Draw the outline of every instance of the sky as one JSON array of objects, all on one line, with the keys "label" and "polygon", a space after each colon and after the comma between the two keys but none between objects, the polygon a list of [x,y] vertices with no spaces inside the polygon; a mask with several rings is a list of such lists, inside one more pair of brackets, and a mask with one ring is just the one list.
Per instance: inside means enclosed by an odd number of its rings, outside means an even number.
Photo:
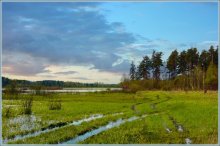
[{"label": "sky", "polygon": [[2,7],[3,11],[2,16],[3,23],[2,30],[3,43],[2,54],[2,66],[3,76],[15,79],[38,80],[56,80],[93,83],[91,82],[114,83],[119,83],[123,73],[129,73],[130,64],[133,60],[137,66],[145,54],[150,56],[154,50],[163,52],[163,60],[166,61],[170,53],[177,48],[178,52],[192,47],[196,47],[200,51],[204,49],[208,50],[211,45],[218,46],[218,3],[214,2],[114,2],[66,2],[36,3],[26,2],[18,3],[12,2],[8,3],[4,2]]}]

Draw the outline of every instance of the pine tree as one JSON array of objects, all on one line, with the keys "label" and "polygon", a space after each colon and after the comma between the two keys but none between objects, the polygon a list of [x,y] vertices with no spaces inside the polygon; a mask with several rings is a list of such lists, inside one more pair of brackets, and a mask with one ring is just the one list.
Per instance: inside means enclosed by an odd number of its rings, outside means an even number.
[{"label": "pine tree", "polygon": [[178,54],[177,50],[174,50],[169,57],[167,61],[167,69],[169,70],[170,76],[172,79],[176,77],[177,73],[177,69],[178,59]]},{"label": "pine tree", "polygon": [[132,60],[130,71],[130,80],[135,80],[136,70],[136,68],[134,62]]},{"label": "pine tree", "polygon": [[178,57],[178,73],[185,74],[185,73],[187,69],[187,60],[186,55],[187,57],[186,51],[182,51]]},{"label": "pine tree", "polygon": [[187,54],[186,59],[187,57],[187,69],[188,83],[188,87],[189,87],[193,90],[195,86],[196,82],[194,73],[194,68],[198,65],[199,57],[199,53],[197,52],[197,48],[191,48],[187,50]]},{"label": "pine tree", "polygon": [[200,55],[199,60],[199,66],[201,67],[203,76],[202,82],[203,84],[203,89],[205,92],[205,80],[206,72],[210,63],[209,55],[210,56],[209,54],[210,53],[205,50],[203,50]]},{"label": "pine tree", "polygon": [[140,64],[137,68],[135,75],[136,80],[141,80],[141,69]]},{"label": "pine tree", "polygon": [[209,57],[210,55],[208,54],[210,53],[205,50],[203,50],[200,55],[199,58],[199,64],[202,68],[205,72],[206,71],[210,63]]},{"label": "pine tree", "polygon": [[151,63],[151,62],[148,56],[144,56],[146,57],[143,57],[143,59],[140,63],[139,68],[138,66],[138,70],[139,74],[138,72],[140,79],[148,79],[150,75]]},{"label": "pine tree", "polygon": [[218,65],[218,45],[214,53],[213,62],[217,67]]},{"label": "pine tree", "polygon": [[160,67],[163,66],[162,59],[161,60],[162,55],[162,52],[157,52],[153,51],[152,58],[152,64],[153,78],[156,80],[160,80]]},{"label": "pine tree", "polygon": [[198,66],[199,53],[197,52],[197,48],[190,48],[192,49],[188,49],[187,52],[187,59],[188,71],[191,71],[197,64]]}]

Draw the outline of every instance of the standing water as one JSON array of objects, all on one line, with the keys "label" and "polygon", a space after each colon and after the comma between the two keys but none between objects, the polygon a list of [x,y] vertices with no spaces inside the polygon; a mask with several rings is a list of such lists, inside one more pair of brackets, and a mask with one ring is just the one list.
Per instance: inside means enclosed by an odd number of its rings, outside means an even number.
[{"label": "standing water", "polygon": [[74,121],[70,123],[68,123],[62,126],[58,126],[51,128],[49,127],[43,130],[37,131],[33,132],[35,133],[31,133],[24,135],[18,135],[16,136],[12,139],[5,139],[4,142],[5,143],[12,141],[14,141],[26,138],[33,137],[39,135],[43,133],[45,133],[49,132],[54,131],[62,127],[71,126],[69,125],[74,125],[76,126],[82,124],[83,122],[87,122],[97,119],[102,118],[105,116],[101,114],[96,114],[94,115],[89,116],[91,117],[86,118],[76,121]]},{"label": "standing water", "polygon": [[[39,92],[48,93],[81,93],[92,92],[96,92],[111,91],[119,91],[123,89],[121,88],[62,88],[64,89],[52,90],[42,90]],[[33,93],[36,91],[32,90],[29,89],[27,90],[22,91],[27,94],[29,93]]]},{"label": "standing water", "polygon": [[92,136],[96,135],[102,132],[115,127],[120,125],[126,122],[130,122],[134,120],[139,119],[138,117],[132,117],[128,119],[123,120],[121,119],[120,119],[115,122],[109,122],[107,125],[99,127],[99,128],[85,133],[85,134],[78,136],[66,142],[63,143],[65,144],[75,144],[79,142],[83,141],[88,138]]}]

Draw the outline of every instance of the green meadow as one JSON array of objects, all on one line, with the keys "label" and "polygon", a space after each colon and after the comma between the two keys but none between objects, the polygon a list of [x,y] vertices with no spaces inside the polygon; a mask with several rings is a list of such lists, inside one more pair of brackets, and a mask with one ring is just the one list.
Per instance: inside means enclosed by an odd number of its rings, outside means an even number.
[{"label": "green meadow", "polygon": [[[80,143],[90,144],[94,143],[98,144],[102,143],[107,144],[131,144],[135,143],[140,144],[157,144],[161,143],[174,144],[183,144],[187,143],[196,144],[214,144],[218,143],[218,99],[217,92],[211,91],[205,94],[201,91],[190,91],[186,92],[180,91],[140,91],[136,93],[110,92],[82,93],[73,94],[71,93],[60,93],[44,95],[28,95],[30,94],[18,95],[15,99],[7,95],[3,95],[3,137],[4,143],[29,144],[54,144],[63,143],[81,136],[84,138],[75,142]],[[31,114],[23,114],[24,102],[32,96]],[[60,108],[51,110],[51,102],[59,100]],[[95,130],[97,133],[85,138],[85,137],[85,135]],[[96,131],[101,127],[107,128],[100,132]],[[114,125],[119,120],[124,122]],[[132,117],[136,118],[133,120],[127,120]],[[105,127],[107,125],[111,127]]]}]

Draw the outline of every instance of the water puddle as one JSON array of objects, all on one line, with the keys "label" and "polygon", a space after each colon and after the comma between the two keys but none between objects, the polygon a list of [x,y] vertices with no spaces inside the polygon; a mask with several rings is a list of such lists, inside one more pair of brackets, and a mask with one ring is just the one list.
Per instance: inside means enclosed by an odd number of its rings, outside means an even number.
[{"label": "water puddle", "polygon": [[28,116],[24,115],[21,116],[19,116],[15,118],[9,120],[9,124],[20,124],[29,123],[33,123],[37,121],[38,120],[40,120],[35,117],[37,116],[32,115]]},{"label": "water puddle", "polygon": [[79,125],[83,123],[84,122],[88,122],[93,120],[98,119],[103,117],[103,115],[99,114],[95,115],[93,115],[88,118],[83,119],[76,121],[74,121],[70,124],[68,125]]},{"label": "water puddle", "polygon": [[[5,139],[3,143],[5,143],[18,140],[27,138],[37,136],[41,134],[53,131],[58,129],[62,127],[70,126],[74,125],[76,126],[80,125],[84,122],[89,122],[93,120],[98,119],[105,117],[104,115],[100,114],[94,114],[87,118],[82,119],[77,121],[74,121],[70,123],[65,122],[67,123],[50,124],[47,128],[43,128],[40,130],[33,133],[31,133],[24,135],[18,135],[16,136],[12,139]],[[35,128],[36,128],[36,124],[33,124],[34,121],[36,121],[36,117],[34,116],[30,116],[27,120],[27,117],[18,117],[9,121],[9,123],[15,123],[13,124],[20,123],[26,123],[22,125],[21,130],[24,130],[30,128],[29,130]],[[112,116],[121,115],[125,113],[120,112],[122,113],[116,113],[109,115]],[[29,127],[30,124],[33,127]]]},{"label": "water puddle", "polygon": [[40,118],[33,115],[21,115],[23,116],[19,116],[11,119],[10,118],[7,124],[8,129],[11,129],[8,131],[12,132],[17,131],[30,131],[39,127],[40,126],[39,122],[41,122],[41,119]]},{"label": "water puddle", "polygon": [[176,127],[177,131],[181,132],[185,131],[183,129],[183,126],[177,123],[177,121],[172,117],[170,117],[170,119],[175,127]]},{"label": "water puddle", "polygon": [[91,131],[87,132],[84,134],[76,137],[70,140],[63,143],[64,144],[75,144],[79,142],[83,141],[90,137],[98,134],[109,129],[116,127],[126,122],[130,122],[138,119],[141,117],[134,117],[136,116],[132,117],[131,118],[122,120],[123,119],[118,119],[117,121],[113,122],[109,122],[107,125],[99,127],[98,129],[95,129]]},{"label": "water puddle", "polygon": [[[184,129],[182,125],[178,124],[177,123],[177,122],[174,118],[170,116],[169,119],[170,117],[170,119],[173,123],[176,128],[177,128],[178,132],[184,132]],[[186,138],[185,141],[186,144],[191,144],[192,142],[193,141],[189,138]]]},{"label": "water puddle", "polygon": [[192,140],[188,138],[185,139],[186,144],[191,144],[192,142]]},{"label": "water puddle", "polygon": [[[77,125],[75,126],[82,124],[83,122],[87,122],[97,119],[104,117],[103,115],[99,114],[94,114],[96,115],[91,115],[90,117],[79,120],[78,121],[74,121],[70,123],[64,123],[58,124],[55,126],[50,126],[47,128],[42,128],[42,130],[34,132],[35,133],[32,133],[24,135],[18,135],[16,136],[12,139],[6,139],[2,142],[5,143],[18,140],[22,139],[36,136],[41,134],[44,133],[50,132],[58,129],[62,127],[64,127],[72,125]],[[29,123],[34,123],[32,122],[27,122],[25,118],[19,118],[21,117],[11,120],[13,121],[8,121],[11,122],[15,123],[20,122],[22,121],[26,123],[26,122]],[[32,121],[35,121],[35,116],[32,116]],[[27,124],[26,126],[22,127],[24,128],[28,128]]]},{"label": "water puddle", "polygon": [[179,132],[183,132],[183,127],[180,125],[178,125],[178,130]]},{"label": "water puddle", "polygon": [[169,128],[165,128],[168,133],[171,133],[172,132]]}]

